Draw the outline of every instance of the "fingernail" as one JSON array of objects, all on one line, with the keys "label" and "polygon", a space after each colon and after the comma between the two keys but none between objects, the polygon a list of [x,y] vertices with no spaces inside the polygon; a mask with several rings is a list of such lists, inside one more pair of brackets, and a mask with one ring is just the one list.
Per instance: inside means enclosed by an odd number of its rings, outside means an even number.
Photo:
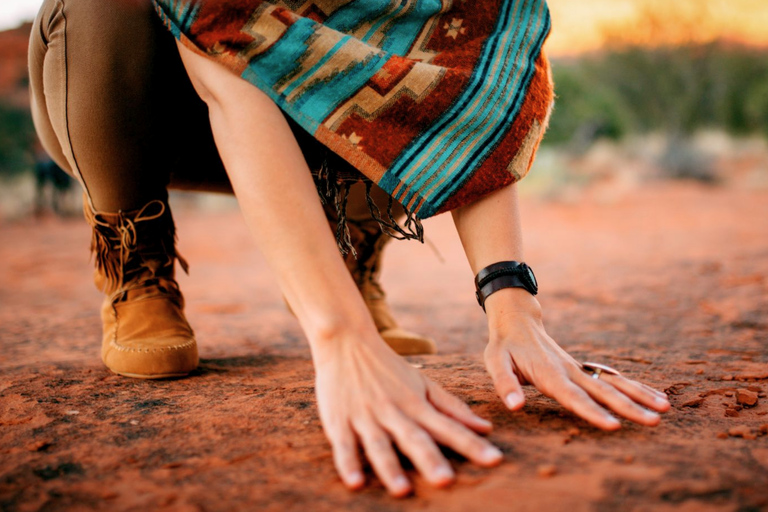
[{"label": "fingernail", "polygon": [[353,472],[346,476],[346,481],[349,486],[357,486],[363,483],[364,478],[361,472]]},{"label": "fingernail", "polygon": [[408,480],[403,476],[398,476],[393,479],[392,485],[397,492],[402,492],[410,488],[410,484]]},{"label": "fingernail", "polygon": [[489,446],[484,449],[481,455],[482,460],[487,463],[494,463],[498,461],[503,458],[503,454],[497,447]]},{"label": "fingernail", "polygon": [[493,424],[489,421],[483,418],[476,416],[474,418],[476,423],[480,424],[487,427],[491,427],[492,425]]},{"label": "fingernail", "polygon": [[659,415],[658,414],[651,411],[646,410],[642,412],[644,416],[649,419],[655,419],[659,418]]},{"label": "fingernail", "polygon": [[663,398],[659,396],[655,398],[655,402],[661,405],[667,404],[669,402],[667,398],[665,397]]},{"label": "fingernail", "polygon": [[524,397],[520,394],[514,392],[507,395],[505,401],[509,408],[513,408],[517,407],[524,401]]},{"label": "fingernail", "polygon": [[620,426],[621,422],[614,417],[609,415],[607,415],[606,417],[605,415],[605,420],[612,426]]},{"label": "fingernail", "polygon": [[438,481],[451,480],[455,477],[455,474],[451,468],[447,466],[440,466],[434,470],[433,475],[434,480]]}]

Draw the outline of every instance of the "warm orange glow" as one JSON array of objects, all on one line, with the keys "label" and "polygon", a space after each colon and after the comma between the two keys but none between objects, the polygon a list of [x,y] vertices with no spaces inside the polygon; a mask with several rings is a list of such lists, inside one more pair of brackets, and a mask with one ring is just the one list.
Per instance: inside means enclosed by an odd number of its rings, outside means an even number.
[{"label": "warm orange glow", "polygon": [[[607,33],[619,30],[626,38],[645,44],[656,42],[708,41],[719,38],[760,46],[768,46],[768,1],[764,0],[548,0],[553,19],[553,31],[547,44],[548,52],[556,56],[571,55],[599,49],[604,46]],[[649,12],[658,20],[662,20],[663,26],[652,29],[639,20],[648,18],[645,12]]]}]

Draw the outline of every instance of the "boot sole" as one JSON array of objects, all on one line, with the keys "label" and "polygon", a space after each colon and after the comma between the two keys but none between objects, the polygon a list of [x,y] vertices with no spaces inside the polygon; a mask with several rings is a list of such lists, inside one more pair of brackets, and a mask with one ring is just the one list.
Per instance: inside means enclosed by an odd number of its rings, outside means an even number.
[{"label": "boot sole", "polygon": [[113,371],[115,374],[131,378],[141,379],[148,380],[156,380],[178,378],[187,376],[190,372],[177,373],[159,374],[138,374],[134,373],[122,372]]}]

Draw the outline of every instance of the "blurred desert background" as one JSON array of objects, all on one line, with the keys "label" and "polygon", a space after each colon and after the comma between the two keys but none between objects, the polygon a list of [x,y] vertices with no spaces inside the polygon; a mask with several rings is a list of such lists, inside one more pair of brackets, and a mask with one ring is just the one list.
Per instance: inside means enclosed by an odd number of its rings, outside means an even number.
[{"label": "blurred desert background", "polygon": [[396,315],[404,327],[433,336],[440,354],[409,360],[496,425],[490,439],[506,453],[503,466],[488,471],[449,454],[460,478],[450,490],[435,491],[415,475],[416,495],[400,502],[389,498],[374,478],[362,493],[347,493],[336,477],[314,404],[312,365],[307,347],[230,196],[172,193],[180,250],[191,264],[191,274],[178,277],[200,348],[201,368],[187,380],[141,382],[110,374],[99,359],[101,297],[92,284],[88,250],[90,230],[82,219],[78,186],[35,171],[35,136],[28,109],[26,50],[34,1],[0,0],[0,36],[0,511],[32,510],[505,511],[768,511],[768,2],[762,0],[550,0],[554,31],[545,47],[552,60],[558,97],[550,129],[531,173],[520,185],[527,262],[537,271],[548,332],[579,360],[600,361],[667,393],[673,406],[656,429],[627,424],[617,433],[601,433],[529,387],[525,409],[510,415],[495,395],[481,360],[488,329],[473,296],[472,277],[448,215],[425,221],[427,244],[392,243],[385,257],[383,280]]},{"label": "blurred desert background", "polygon": [[[533,173],[521,186],[524,193],[574,199],[585,187],[598,185],[604,200],[653,179],[680,179],[754,189],[768,187],[768,29],[768,4],[758,0],[683,0],[669,3],[659,0],[595,0],[579,2],[550,1],[554,28],[545,48],[553,61],[557,95],[556,112]],[[0,216],[5,219],[22,217],[50,206],[53,185],[48,182],[35,207],[34,131],[28,109],[26,50],[30,24],[18,20],[34,14],[35,0],[5,0],[0,8],[0,28],[15,25],[0,33]],[[77,210],[78,193],[72,189],[60,208],[64,213]],[[193,202],[221,204],[213,197],[197,197]]]}]

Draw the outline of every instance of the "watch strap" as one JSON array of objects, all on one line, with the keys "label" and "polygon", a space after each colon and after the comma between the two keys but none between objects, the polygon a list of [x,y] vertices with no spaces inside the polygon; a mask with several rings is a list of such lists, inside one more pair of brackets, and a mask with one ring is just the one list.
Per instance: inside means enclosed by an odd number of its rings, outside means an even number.
[{"label": "watch strap", "polygon": [[501,289],[517,287],[526,289],[531,294],[536,295],[538,291],[538,286],[532,271],[529,266],[524,263],[515,261],[505,261],[492,264],[482,269],[475,277],[476,297],[480,306],[485,310],[485,302],[490,295]]}]

